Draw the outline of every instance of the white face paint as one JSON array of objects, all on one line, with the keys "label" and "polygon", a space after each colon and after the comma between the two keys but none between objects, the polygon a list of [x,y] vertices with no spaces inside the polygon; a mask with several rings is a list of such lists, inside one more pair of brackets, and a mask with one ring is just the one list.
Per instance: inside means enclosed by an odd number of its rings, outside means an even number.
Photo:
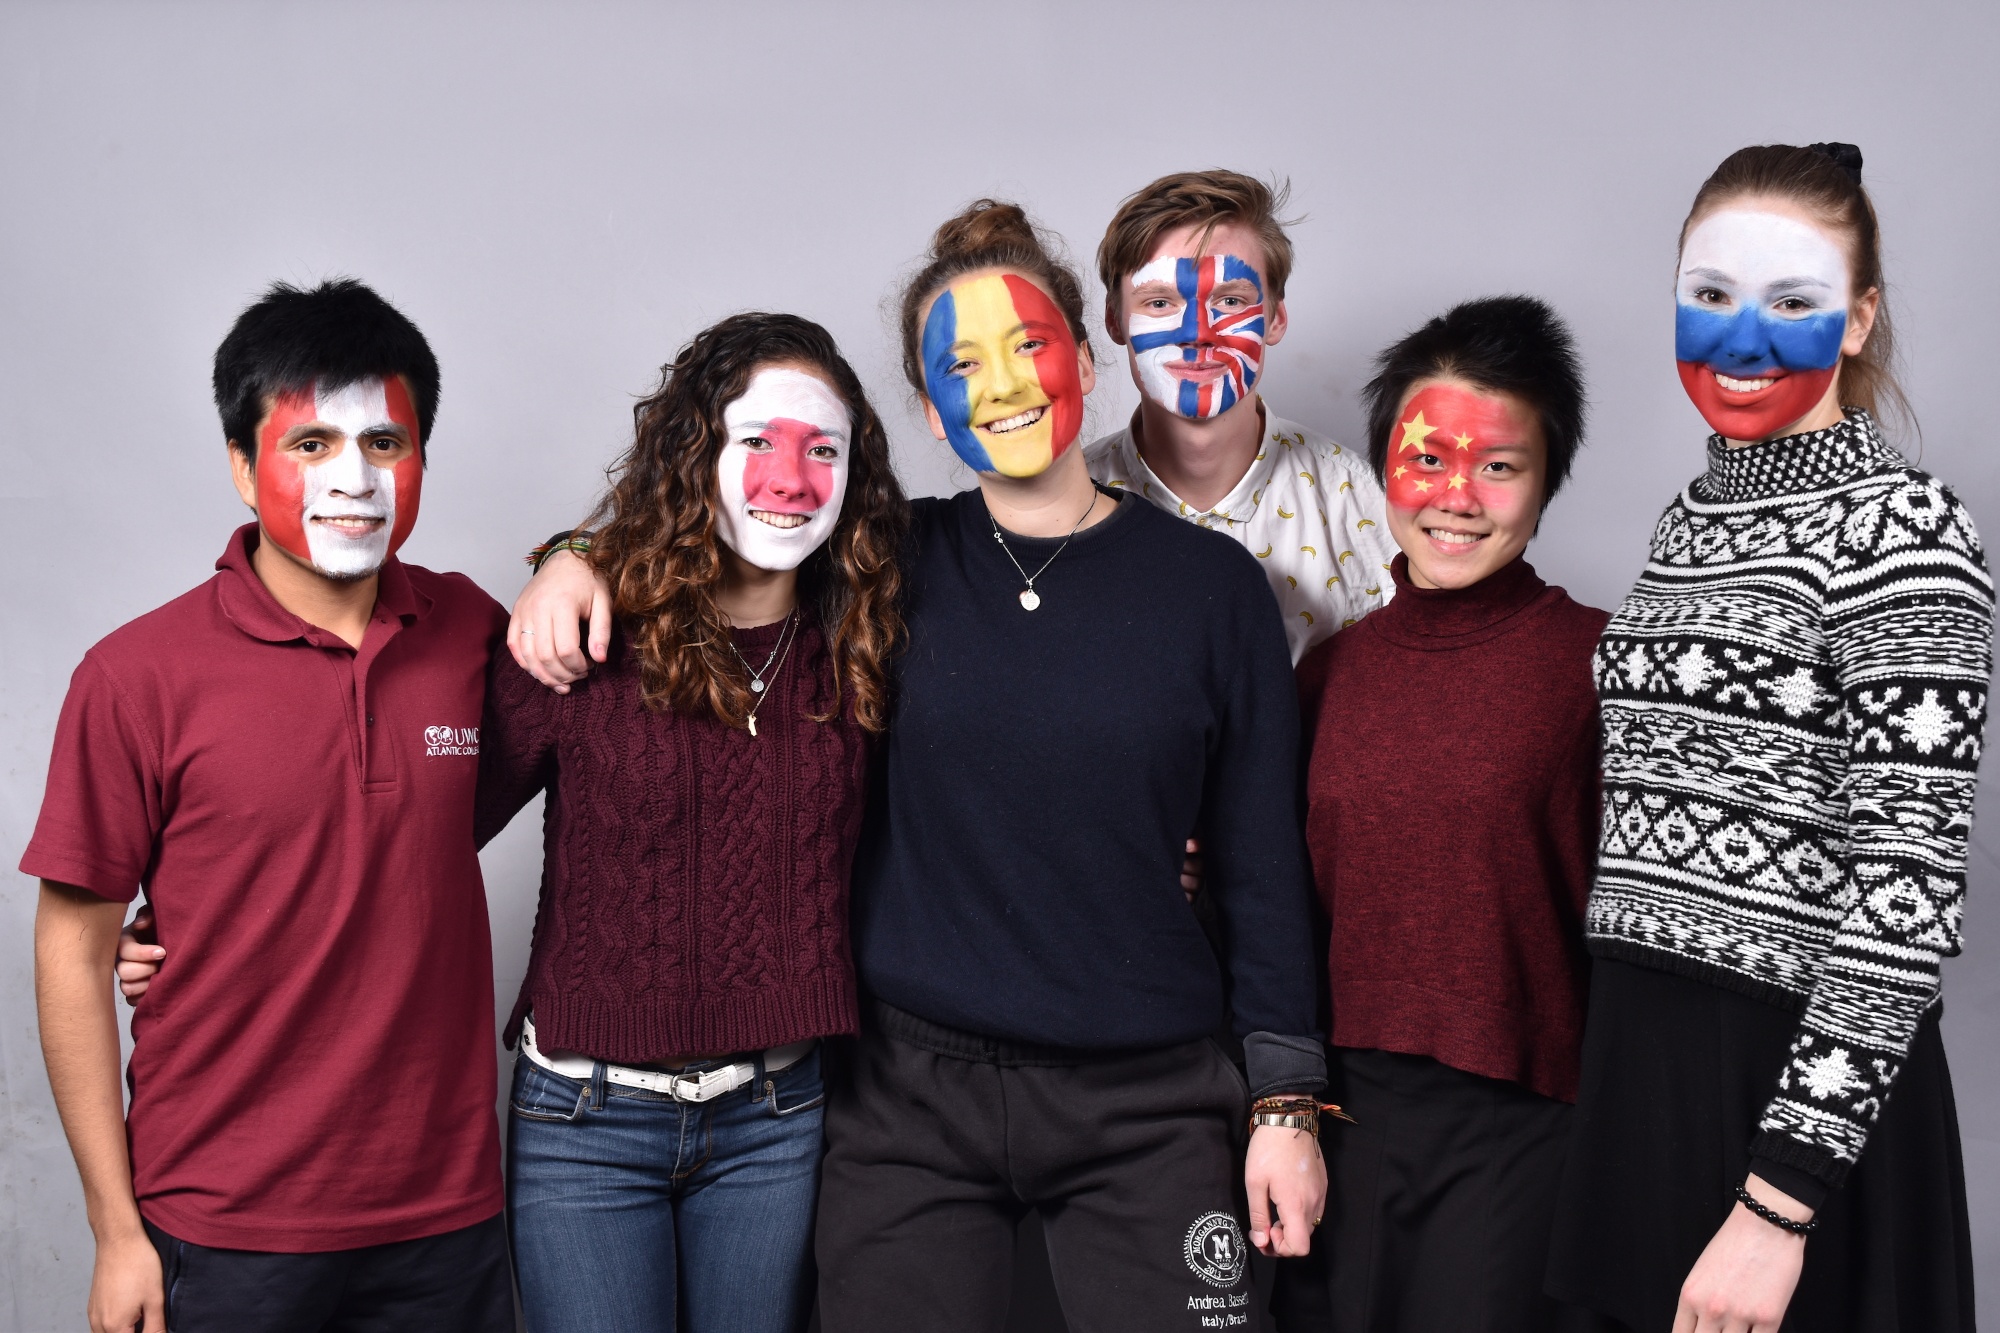
[{"label": "white face paint", "polygon": [[[341,578],[362,577],[379,568],[388,555],[397,512],[394,470],[372,466],[359,442],[371,432],[392,424],[381,379],[367,379],[315,399],[318,419],[341,430],[348,438],[333,458],[304,470],[304,529],[314,565],[327,574]],[[381,519],[366,533],[350,537],[315,519]]]},{"label": "white face paint", "polygon": [[1683,305],[1710,304],[1697,299],[1703,288],[1713,288],[1732,299],[1736,308],[1764,309],[1788,293],[1796,293],[1815,309],[1845,312],[1849,302],[1849,265],[1839,246],[1823,230],[1786,214],[1729,208],[1713,213],[1693,228],[1684,247],[1677,282],[1677,299]]},{"label": "white face paint", "polygon": [[723,410],[728,440],[718,460],[719,499],[718,534],[725,545],[754,567],[767,570],[793,570],[830,537],[838,521],[847,483],[852,426],[850,414],[836,393],[816,375],[789,368],[766,367],[755,372],[743,395]]}]

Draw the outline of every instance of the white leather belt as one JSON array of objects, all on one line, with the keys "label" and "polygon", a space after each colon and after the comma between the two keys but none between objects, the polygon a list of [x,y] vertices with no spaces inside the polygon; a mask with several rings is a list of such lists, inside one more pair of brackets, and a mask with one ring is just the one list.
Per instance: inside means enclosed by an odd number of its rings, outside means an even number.
[{"label": "white leather belt", "polygon": [[[706,1102],[753,1083],[757,1076],[755,1062],[741,1061],[706,1070],[680,1072],[634,1068],[606,1062],[605,1081],[617,1085],[638,1088],[690,1103]],[[539,1067],[584,1083],[592,1078],[597,1062],[587,1055],[563,1052],[544,1053],[537,1045],[532,1018],[525,1018],[520,1043],[522,1053]],[[765,1050],[762,1064],[767,1075],[780,1072],[799,1062],[816,1046],[816,1039],[807,1040]]]}]

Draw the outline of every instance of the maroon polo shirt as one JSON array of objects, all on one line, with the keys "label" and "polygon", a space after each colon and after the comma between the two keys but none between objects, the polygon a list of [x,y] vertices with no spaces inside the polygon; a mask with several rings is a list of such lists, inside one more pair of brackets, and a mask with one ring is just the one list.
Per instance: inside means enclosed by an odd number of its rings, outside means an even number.
[{"label": "maroon polo shirt", "polygon": [[175,1237],[213,1247],[289,1252],[341,1250],[438,1234],[489,1218],[503,1207],[496,1124],[491,955],[484,891],[471,831],[487,658],[505,630],[503,610],[467,578],[388,561],[360,650],[282,609],[250,567],[256,525],[236,531],[209,582],[110,634],[77,668],[59,720],[44,805],[20,870],[123,902],[145,889],[168,961],[134,1012],[128,1131],[140,1212]]}]

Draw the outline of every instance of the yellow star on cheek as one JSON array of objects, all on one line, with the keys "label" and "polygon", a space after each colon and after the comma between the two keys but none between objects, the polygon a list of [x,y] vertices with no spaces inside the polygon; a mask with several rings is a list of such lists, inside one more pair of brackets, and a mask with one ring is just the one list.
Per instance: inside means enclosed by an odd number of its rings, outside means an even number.
[{"label": "yellow star on cheek", "polygon": [[1414,418],[1402,425],[1403,434],[1399,449],[1416,449],[1423,445],[1428,435],[1436,429],[1425,422],[1423,414],[1420,410]]},{"label": "yellow star on cheek", "polygon": [[1461,450],[1468,450],[1472,441],[1472,437],[1467,434],[1461,434],[1454,437],[1458,448]]},{"label": "yellow star on cheek", "polygon": [[1432,489],[1432,485],[1429,481],[1419,480],[1413,483],[1414,487],[1420,492],[1426,493]]},{"label": "yellow star on cheek", "polygon": [[1452,489],[1462,489],[1466,484],[1467,480],[1465,474],[1461,473],[1453,473],[1448,481],[1448,487]]},{"label": "yellow star on cheek", "polygon": [[1406,466],[1400,465],[1392,472],[1392,477],[1399,478],[1406,474],[1408,470]]}]

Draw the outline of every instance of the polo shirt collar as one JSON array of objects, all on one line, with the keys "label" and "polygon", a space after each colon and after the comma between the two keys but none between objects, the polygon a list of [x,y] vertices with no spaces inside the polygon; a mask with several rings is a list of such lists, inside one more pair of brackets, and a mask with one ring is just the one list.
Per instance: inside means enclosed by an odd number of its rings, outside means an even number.
[{"label": "polo shirt collar", "polygon": [[[315,643],[333,637],[282,607],[256,573],[251,559],[261,536],[255,521],[237,528],[215,566],[218,571],[217,594],[221,609],[230,622],[249,635],[270,642],[310,641]],[[407,625],[428,616],[434,601],[415,587],[398,557],[390,556],[379,571],[377,600],[372,619],[384,620],[392,617]]]},{"label": "polo shirt collar", "polygon": [[1120,442],[1128,469],[1140,480],[1142,492],[1153,498],[1163,497],[1181,517],[1235,526],[1247,523],[1260,507],[1264,492],[1278,469],[1279,451],[1270,447],[1273,443],[1293,447],[1282,431],[1288,424],[1270,414],[1260,395],[1258,406],[1261,433],[1265,436],[1252,463],[1230,492],[1207,511],[1195,510],[1170,489],[1145,462],[1136,444],[1139,414],[1137,409]]}]

